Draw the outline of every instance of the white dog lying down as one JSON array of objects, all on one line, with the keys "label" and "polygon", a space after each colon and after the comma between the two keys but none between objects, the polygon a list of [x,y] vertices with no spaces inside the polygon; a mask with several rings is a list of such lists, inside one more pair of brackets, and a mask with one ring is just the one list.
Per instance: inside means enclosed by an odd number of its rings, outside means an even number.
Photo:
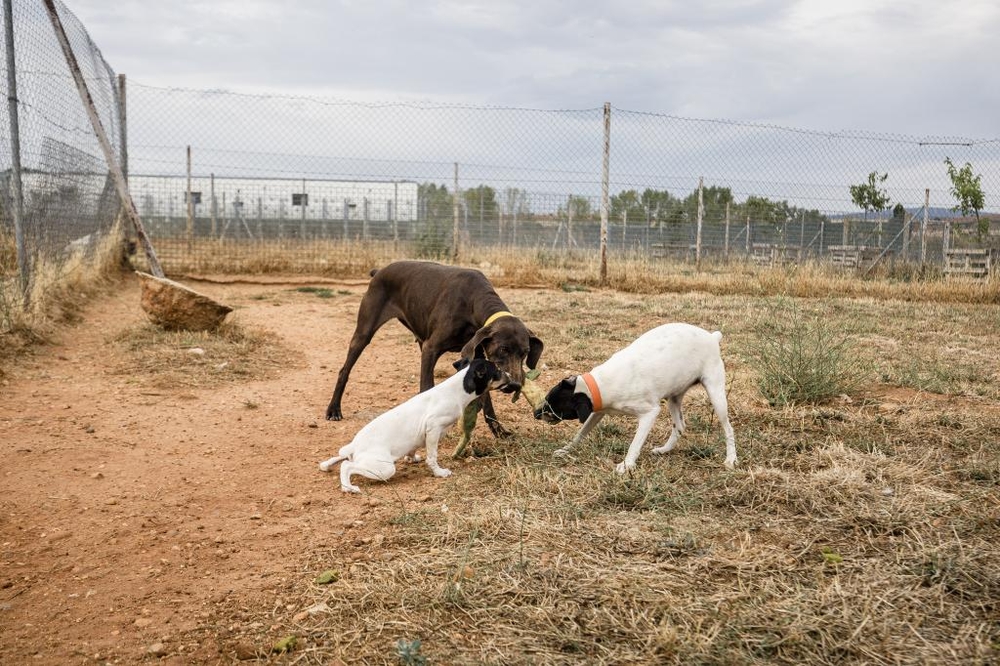
[{"label": "white dog lying down", "polygon": [[356,473],[375,480],[387,480],[394,475],[396,460],[413,453],[422,446],[426,446],[426,463],[437,477],[448,477],[452,472],[439,466],[437,460],[437,447],[441,435],[458,420],[467,405],[486,391],[503,387],[511,379],[491,362],[484,359],[474,359],[453,376],[375,418],[360,430],[350,443],[341,448],[338,455],[320,463],[320,470],[328,471],[337,463],[343,461],[340,468],[341,488],[344,492],[360,493],[360,488],[351,484],[351,476]]},{"label": "white dog lying down", "polygon": [[634,469],[642,446],[648,436],[661,409],[660,401],[666,398],[673,423],[672,431],[665,445],[653,449],[654,453],[661,454],[672,450],[685,428],[681,407],[683,396],[695,384],[702,384],[721,423],[726,439],[725,467],[732,469],[737,459],[733,430],[728,419],[724,365],[720,353],[721,331],[712,333],[688,324],[672,323],[657,327],[645,333],[589,373],[567,378],[548,392],[544,403],[535,410],[535,417],[554,424],[567,419],[578,419],[584,425],[570,443],[556,451],[556,455],[565,455],[593,429],[607,413],[638,415],[638,427],[624,460],[616,467],[619,474]]}]

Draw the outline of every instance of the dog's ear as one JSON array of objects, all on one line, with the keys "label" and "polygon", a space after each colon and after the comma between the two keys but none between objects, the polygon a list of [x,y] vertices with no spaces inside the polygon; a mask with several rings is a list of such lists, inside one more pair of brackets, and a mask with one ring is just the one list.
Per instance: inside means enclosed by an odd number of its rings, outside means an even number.
[{"label": "dog's ear", "polygon": [[497,370],[495,365],[483,359],[475,359],[467,363],[468,367],[467,373],[463,379],[463,389],[468,393],[479,394],[484,392],[488,387],[490,382]]},{"label": "dog's ear", "polygon": [[584,423],[590,416],[593,412],[593,407],[590,398],[582,394],[575,394],[573,404],[578,418],[581,423]]},{"label": "dog's ear", "polygon": [[453,363],[453,367],[457,370],[461,370],[466,367],[470,363],[469,359],[462,357],[464,358],[460,358]]},{"label": "dog's ear", "polygon": [[485,357],[484,346],[493,335],[489,327],[483,327],[478,330],[473,337],[462,349],[461,353],[462,357],[468,359]]},{"label": "dog's ear", "polygon": [[576,385],[576,376],[572,376],[562,379],[559,386],[564,389],[567,389],[574,392]]},{"label": "dog's ear", "polygon": [[474,394],[477,393],[476,388],[476,369],[475,365],[471,364],[466,360],[466,364],[469,366],[463,379],[463,388],[466,393]]},{"label": "dog's ear", "polygon": [[543,342],[529,330],[529,351],[526,360],[526,364],[529,369],[534,369],[537,365],[544,347]]}]

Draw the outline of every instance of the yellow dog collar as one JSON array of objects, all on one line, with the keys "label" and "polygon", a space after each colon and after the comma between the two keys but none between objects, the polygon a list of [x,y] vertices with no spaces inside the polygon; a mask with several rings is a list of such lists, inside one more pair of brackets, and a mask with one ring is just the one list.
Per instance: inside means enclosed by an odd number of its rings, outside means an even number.
[{"label": "yellow dog collar", "polygon": [[514,315],[507,311],[499,311],[487,318],[483,325],[483,329],[488,326],[498,319],[504,317],[513,317]]}]

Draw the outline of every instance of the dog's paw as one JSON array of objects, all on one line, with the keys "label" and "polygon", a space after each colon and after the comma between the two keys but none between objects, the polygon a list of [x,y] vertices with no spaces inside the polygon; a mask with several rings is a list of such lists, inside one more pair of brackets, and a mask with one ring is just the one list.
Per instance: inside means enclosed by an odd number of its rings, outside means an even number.
[{"label": "dog's paw", "polygon": [[319,469],[324,472],[328,472],[332,467],[332,464],[329,463],[329,461],[324,461],[319,463]]},{"label": "dog's paw", "polygon": [[566,448],[561,448],[553,451],[553,456],[557,458],[568,458],[570,455],[570,450]]},{"label": "dog's paw", "polygon": [[423,461],[424,457],[417,454],[412,454],[403,457],[403,460],[408,463],[419,463]]},{"label": "dog's paw", "polygon": [[626,474],[634,470],[636,466],[634,463],[628,465],[625,461],[616,465],[616,472],[621,475]]},{"label": "dog's paw", "polygon": [[438,468],[433,470],[434,475],[441,478],[448,477],[452,475],[452,471],[450,469],[442,468]]},{"label": "dog's paw", "polygon": [[659,447],[655,447],[651,449],[652,453],[659,455],[665,454],[671,451],[675,448],[675,444],[666,444]]},{"label": "dog's paw", "polygon": [[360,488],[356,486],[352,485],[348,485],[346,486],[342,485],[341,488],[342,492],[349,493],[353,493],[360,494],[361,492]]},{"label": "dog's paw", "polygon": [[728,459],[724,461],[724,465],[727,469],[732,470],[735,468],[735,465],[737,461],[736,458],[732,458],[734,459]]}]

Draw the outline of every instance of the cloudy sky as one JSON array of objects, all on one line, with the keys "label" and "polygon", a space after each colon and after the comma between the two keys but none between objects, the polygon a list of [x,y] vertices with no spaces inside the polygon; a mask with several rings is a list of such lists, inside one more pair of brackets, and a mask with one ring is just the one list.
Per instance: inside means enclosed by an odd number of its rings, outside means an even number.
[{"label": "cloudy sky", "polygon": [[286,0],[171,0],[64,0],[83,22],[111,65],[137,84],[318,96],[364,101],[438,101],[551,109],[590,109],[610,100],[614,107],[697,118],[722,118],[820,130],[860,130],[920,136],[941,135],[988,139],[999,136],[1000,88],[994,78],[1000,66],[1000,3],[995,0],[726,0],[698,3],[676,0],[632,0],[618,3],[550,0]]}]

